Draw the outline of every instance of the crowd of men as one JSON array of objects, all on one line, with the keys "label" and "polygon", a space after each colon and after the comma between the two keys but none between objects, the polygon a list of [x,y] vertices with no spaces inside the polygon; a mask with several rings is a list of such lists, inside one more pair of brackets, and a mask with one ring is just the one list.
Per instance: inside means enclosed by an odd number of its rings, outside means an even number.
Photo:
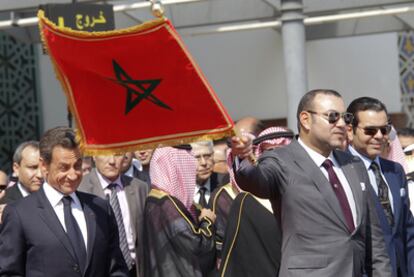
[{"label": "crowd of men", "polygon": [[297,108],[298,135],[284,127],[272,127],[265,129],[259,120],[249,117],[238,121],[236,126],[244,135],[214,142],[205,140],[191,144],[118,154],[83,157],[73,130],[64,126],[47,130],[40,140],[23,142],[15,150],[11,178],[0,170],[0,276],[161,276],[362,276],[406,277],[414,276],[414,218],[410,209],[410,195],[414,195],[414,130],[406,128],[395,132],[385,105],[377,99],[369,97],[356,98],[346,107],[341,95],[333,90],[318,89],[310,91],[303,96]]}]

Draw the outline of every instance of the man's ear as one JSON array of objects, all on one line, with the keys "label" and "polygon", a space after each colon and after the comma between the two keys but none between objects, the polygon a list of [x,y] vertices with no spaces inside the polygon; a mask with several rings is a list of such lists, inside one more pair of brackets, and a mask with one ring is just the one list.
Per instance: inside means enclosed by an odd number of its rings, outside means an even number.
[{"label": "man's ear", "polygon": [[347,125],[346,127],[347,133],[348,143],[351,144],[352,144],[354,136],[353,129],[352,125]]},{"label": "man's ear", "polygon": [[299,117],[301,128],[305,129],[307,132],[308,130],[309,132],[312,121],[312,119],[311,114],[305,111],[302,111],[299,115]]},{"label": "man's ear", "polygon": [[41,173],[44,179],[46,180],[48,175],[50,165],[46,163],[46,162],[41,156],[39,159],[39,167],[41,171]]},{"label": "man's ear", "polygon": [[19,171],[20,165],[18,163],[14,162],[13,165],[13,172],[16,177],[19,177],[18,173]]}]

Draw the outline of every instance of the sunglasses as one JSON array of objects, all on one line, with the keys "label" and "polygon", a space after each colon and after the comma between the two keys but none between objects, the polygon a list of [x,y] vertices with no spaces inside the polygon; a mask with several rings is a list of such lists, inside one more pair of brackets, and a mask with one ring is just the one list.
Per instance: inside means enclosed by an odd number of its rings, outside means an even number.
[{"label": "sunglasses", "polygon": [[7,188],[7,184],[0,184],[0,192],[1,192]]},{"label": "sunglasses", "polygon": [[378,132],[379,129],[382,135],[386,135],[390,133],[391,129],[391,125],[384,125],[386,126],[375,127],[371,126],[365,127],[357,127],[363,130],[365,135],[371,136],[375,136]]},{"label": "sunglasses", "polygon": [[326,113],[320,113],[313,111],[308,110],[309,113],[318,115],[326,117],[326,118],[330,124],[334,124],[338,122],[341,116],[346,124],[351,124],[352,122],[354,117],[352,113],[347,112],[341,113],[334,111],[333,111]]}]

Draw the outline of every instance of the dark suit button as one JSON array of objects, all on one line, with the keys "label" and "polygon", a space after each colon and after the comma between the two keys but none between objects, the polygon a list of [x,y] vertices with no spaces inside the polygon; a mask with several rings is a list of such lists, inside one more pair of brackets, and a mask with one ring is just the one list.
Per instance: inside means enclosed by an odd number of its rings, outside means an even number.
[{"label": "dark suit button", "polygon": [[73,266],[73,270],[76,272],[80,272],[80,269],[78,264],[74,264]]}]

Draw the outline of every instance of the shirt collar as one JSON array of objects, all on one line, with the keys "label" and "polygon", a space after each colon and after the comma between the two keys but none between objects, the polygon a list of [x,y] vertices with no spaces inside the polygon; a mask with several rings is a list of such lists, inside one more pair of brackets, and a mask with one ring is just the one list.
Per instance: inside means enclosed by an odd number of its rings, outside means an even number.
[{"label": "shirt collar", "polygon": [[133,158],[132,160],[132,164],[137,170],[142,171],[143,169],[143,167],[141,163],[138,159]]},{"label": "shirt collar", "polygon": [[[321,167],[323,163],[327,158],[309,147],[299,138],[298,137],[298,142],[305,150],[318,167]],[[332,162],[333,162],[334,166],[338,166],[337,162],[333,155],[333,154],[332,150],[328,157]]]},{"label": "shirt collar", "polygon": [[18,188],[21,193],[23,197],[28,197],[26,196],[30,195],[30,193],[19,181],[17,184]]},{"label": "shirt collar", "polygon": [[[49,184],[45,181],[43,185],[43,189],[47,198],[51,204],[54,209],[59,203],[61,203],[62,198],[66,196],[62,193],[54,188]],[[80,201],[75,192],[72,193],[68,195],[73,199],[73,200],[76,205],[81,206],[80,203]]]},{"label": "shirt collar", "polygon": [[96,172],[98,176],[98,178],[103,189],[107,189],[107,187],[111,184],[116,184],[122,188],[123,186],[121,180],[120,175],[118,176],[116,180],[112,182],[108,179],[102,175],[100,173],[97,169]]},{"label": "shirt collar", "polygon": [[367,170],[371,168],[370,167],[373,161],[375,161],[379,166],[381,170],[381,168],[379,158],[379,156],[378,156],[373,160],[372,160],[364,155],[361,154],[350,145],[349,144],[348,148],[352,155],[359,157],[363,162],[365,167]]},{"label": "shirt collar", "polygon": [[132,178],[133,176],[134,171],[134,167],[132,163],[131,164],[129,168],[129,169],[123,174]]}]

